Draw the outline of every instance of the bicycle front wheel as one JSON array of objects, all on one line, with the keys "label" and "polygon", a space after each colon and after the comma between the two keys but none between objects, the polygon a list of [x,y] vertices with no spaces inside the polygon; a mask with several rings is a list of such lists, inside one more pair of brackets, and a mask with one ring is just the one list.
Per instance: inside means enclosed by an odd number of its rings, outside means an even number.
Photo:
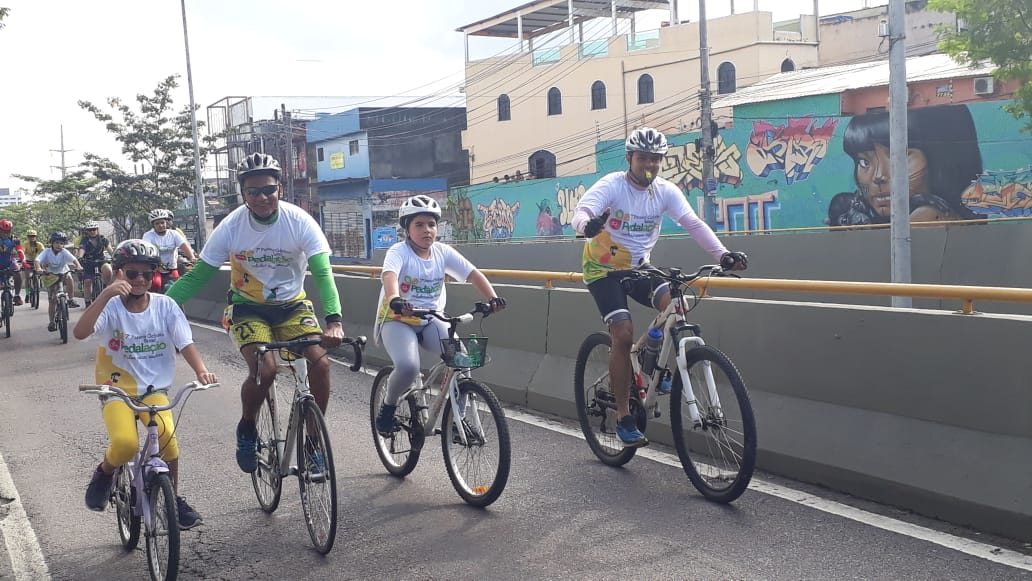
[{"label": "bicycle front wheel", "polygon": [[61,340],[64,345],[68,342],[68,324],[69,312],[67,302],[65,299],[61,299],[58,305],[58,324]]},{"label": "bicycle front wheel", "polygon": [[13,300],[9,291],[4,290],[1,296],[0,301],[2,301],[2,305],[0,305],[0,315],[2,315],[2,322],[5,332],[6,337],[11,337],[11,312],[13,309]]},{"label": "bicycle front wheel", "polygon": [[395,421],[398,429],[388,436],[382,436],[376,429],[376,418],[386,395],[388,378],[394,367],[385,367],[379,371],[373,382],[370,401],[370,418],[374,443],[378,456],[389,473],[398,477],[403,477],[409,474],[417,465],[425,438],[422,424],[419,419],[418,408],[414,397],[410,396],[405,402],[400,402],[395,413]]},{"label": "bicycle front wheel", "polygon": [[313,399],[306,399],[301,402],[297,441],[298,475],[301,500],[307,527],[314,545],[319,553],[326,554],[331,550],[334,544],[337,521],[337,496],[335,470],[329,435],[321,410]]},{"label": "bicycle front wheel", "polygon": [[462,442],[453,418],[451,402],[446,402],[442,416],[442,445],[447,472],[455,489],[464,501],[474,506],[485,507],[497,500],[506,485],[510,469],[511,451],[510,436],[503,409],[497,398],[486,385],[471,379],[462,379],[458,383],[460,419],[466,442]]},{"label": "bicycle front wheel", "polygon": [[180,551],[180,532],[176,502],[171,480],[168,474],[156,474],[148,486],[148,497],[152,522],[146,533],[146,551],[152,580],[157,581],[177,579]]},{"label": "bicycle front wheel", "polygon": [[610,466],[622,466],[631,460],[636,452],[636,448],[625,448],[616,433],[616,426],[619,420],[616,405],[616,399],[609,383],[609,363],[611,348],[611,338],[608,333],[596,332],[588,336],[581,345],[575,365],[575,405],[581,429],[589,447],[599,460]]},{"label": "bicycle front wheel", "polygon": [[39,308],[40,294],[40,285],[39,278],[34,275],[30,277],[30,302],[31,308],[35,310]]},{"label": "bicycle front wheel", "polygon": [[276,510],[280,501],[282,486],[282,478],[280,472],[279,436],[275,385],[272,384],[265,401],[261,407],[256,422],[256,427],[258,436],[256,441],[257,469],[251,474],[252,482],[259,504],[263,511],[270,514]]},{"label": "bicycle front wheel", "polygon": [[133,550],[138,546],[141,524],[141,516],[135,513],[135,500],[136,494],[131,482],[128,466],[117,468],[113,498],[116,510],[118,531],[123,546],[128,552]]},{"label": "bicycle front wheel", "polygon": [[[744,382],[736,367],[724,353],[708,345],[690,349],[686,354],[688,373],[693,398],[687,395],[679,373],[675,376],[670,402],[673,437],[679,458],[690,481],[703,496],[712,501],[722,503],[732,502],[744,493],[751,479],[755,464],[757,439],[754,415]],[[693,416],[690,403],[693,399],[697,403],[697,419]]]}]

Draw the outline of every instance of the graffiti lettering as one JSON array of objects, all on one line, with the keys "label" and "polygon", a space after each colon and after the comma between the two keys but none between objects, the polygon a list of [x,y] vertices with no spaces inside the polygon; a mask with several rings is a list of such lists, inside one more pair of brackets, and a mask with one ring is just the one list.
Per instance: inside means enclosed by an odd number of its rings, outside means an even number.
[{"label": "graffiti lettering", "polygon": [[[660,172],[661,176],[677,185],[686,191],[697,188],[702,190],[702,170],[703,162],[702,153],[696,150],[694,144],[685,145],[671,148],[665,156]],[[722,136],[717,135],[714,142],[714,177],[721,183],[731,184],[736,187],[741,184],[743,174],[740,165],[741,154],[736,144],[725,142]]]},{"label": "graffiti lettering", "polygon": [[559,221],[561,225],[566,225],[571,224],[572,217],[577,204],[586,191],[585,187],[582,182],[575,188],[565,188],[557,187],[556,197],[557,203],[560,209]]},{"label": "graffiti lettering", "polygon": [[962,203],[975,212],[996,216],[1015,217],[1032,216],[1032,170],[1019,170],[1014,172],[996,173],[981,176],[962,195]]},{"label": "graffiti lettering", "polygon": [[[765,230],[770,222],[771,211],[780,208],[777,191],[770,191],[762,194],[727,198],[718,198],[717,223],[725,225],[723,231],[729,232],[736,231],[748,231]],[[701,195],[697,201],[699,215],[703,215],[703,199]]]},{"label": "graffiti lettering", "polygon": [[827,155],[829,143],[838,124],[838,120],[828,119],[820,126],[811,116],[798,119],[789,118],[787,124],[775,126],[765,121],[754,122],[746,157],[750,169],[757,177],[766,177],[775,171],[784,171],[786,183],[790,185],[798,181],[806,180],[815,168]]},{"label": "graffiti lettering", "polygon": [[515,227],[515,218],[520,206],[518,201],[510,205],[500,198],[496,198],[488,205],[477,204],[477,209],[483,217],[483,230],[486,237],[494,239],[508,239],[514,235]]}]

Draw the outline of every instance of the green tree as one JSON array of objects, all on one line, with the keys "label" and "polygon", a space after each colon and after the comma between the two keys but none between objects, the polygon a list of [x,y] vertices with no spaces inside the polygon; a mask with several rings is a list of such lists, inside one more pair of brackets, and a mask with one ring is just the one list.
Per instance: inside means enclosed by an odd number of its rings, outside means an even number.
[{"label": "green tree", "polygon": [[944,29],[939,48],[961,63],[967,63],[988,60],[997,66],[994,77],[1000,80],[1019,80],[1020,86],[1014,97],[1014,102],[1004,108],[1016,118],[1026,120],[1025,131],[1032,131],[1032,4],[1027,0],[931,0],[927,6],[933,10],[954,13],[966,26]]},{"label": "green tree", "polygon": [[4,19],[9,15],[10,9],[6,7],[0,7],[0,31],[5,27]]},{"label": "green tree", "polygon": [[14,177],[34,184],[32,194],[36,201],[12,206],[5,209],[15,223],[17,232],[23,236],[25,231],[30,228],[36,229],[40,234],[41,241],[46,239],[51,231],[64,231],[73,240],[83,223],[89,220],[98,218],[99,214],[95,206],[98,200],[104,196],[104,188],[102,182],[86,170],[78,170],[70,173],[60,180],[46,180],[32,176],[14,175]]},{"label": "green tree", "polygon": [[[93,114],[119,142],[126,158],[137,169],[131,174],[125,171],[114,161],[89,153],[84,155],[84,165],[100,180],[106,183],[105,195],[98,200],[97,208],[114,222],[119,237],[127,237],[147,224],[145,215],[152,209],[160,207],[173,209],[179,207],[181,201],[195,192],[195,179],[191,119],[189,106],[175,112],[171,92],[178,87],[177,74],[163,79],[151,95],[137,94],[135,108],[115,97],[107,99],[108,111],[88,101],[79,101],[79,106]],[[209,142],[201,145],[201,167],[210,149]]]}]

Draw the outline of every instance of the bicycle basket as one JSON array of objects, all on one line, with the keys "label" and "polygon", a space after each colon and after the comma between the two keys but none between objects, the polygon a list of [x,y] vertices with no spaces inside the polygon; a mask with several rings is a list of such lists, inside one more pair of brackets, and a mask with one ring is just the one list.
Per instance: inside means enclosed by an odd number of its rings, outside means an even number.
[{"label": "bicycle basket", "polygon": [[489,360],[487,354],[487,345],[488,339],[484,337],[463,337],[454,339],[450,338],[441,340],[442,348],[442,358],[448,367],[459,369],[473,369],[483,367]]}]

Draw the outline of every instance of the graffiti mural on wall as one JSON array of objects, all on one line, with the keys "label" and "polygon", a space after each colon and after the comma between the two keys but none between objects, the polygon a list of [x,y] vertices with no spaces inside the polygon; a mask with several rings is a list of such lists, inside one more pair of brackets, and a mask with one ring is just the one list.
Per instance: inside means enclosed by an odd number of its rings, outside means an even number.
[{"label": "graffiti mural on wall", "polygon": [[557,203],[560,209],[559,217],[559,221],[562,226],[570,225],[577,203],[587,190],[584,184],[580,183],[576,188],[564,188],[560,186],[556,185],[556,197]]},{"label": "graffiti mural on wall", "polygon": [[994,173],[981,176],[963,195],[962,199],[965,205],[974,211],[992,215],[996,214],[1008,217],[1019,217],[1032,216],[1032,168],[1013,172]]},{"label": "graffiti mural on wall", "polygon": [[[696,150],[694,142],[680,146],[671,147],[665,157],[660,172],[661,176],[679,186],[685,191],[702,188],[702,153]],[[714,139],[714,176],[719,183],[725,183],[736,187],[741,184],[743,176],[740,164],[741,153],[736,144],[724,140],[723,136],[719,135]]]},{"label": "graffiti mural on wall", "polygon": [[538,236],[558,236],[563,234],[563,228],[558,215],[554,216],[548,199],[543,199],[537,205],[539,211],[537,221],[537,229],[536,231]]},{"label": "graffiti mural on wall", "polygon": [[[772,211],[780,208],[777,191],[770,191],[762,194],[741,196],[726,198],[718,198],[717,223],[724,226],[723,230],[737,232],[763,230],[769,227]],[[704,215],[703,199],[700,195],[697,199],[697,214]]]},{"label": "graffiti mural on wall", "polygon": [[[473,241],[479,239],[478,232],[479,230],[472,202],[468,196],[468,191],[466,187],[453,189],[449,191],[442,217],[442,222],[439,226],[439,237],[445,241]],[[446,235],[441,235],[443,230]]]},{"label": "graffiti mural on wall", "polygon": [[773,171],[784,171],[786,183],[790,185],[798,181],[806,180],[817,166],[827,155],[831,141],[838,123],[836,119],[828,119],[819,124],[810,116],[801,118],[788,118],[785,124],[775,125],[765,121],[754,121],[746,155],[747,163],[753,174],[759,177],[768,177]]},{"label": "graffiti mural on wall", "polygon": [[486,238],[498,240],[513,238],[515,230],[515,220],[520,207],[520,201],[510,204],[500,198],[496,198],[487,205],[477,204],[477,209],[481,214],[483,222],[483,232]]}]

